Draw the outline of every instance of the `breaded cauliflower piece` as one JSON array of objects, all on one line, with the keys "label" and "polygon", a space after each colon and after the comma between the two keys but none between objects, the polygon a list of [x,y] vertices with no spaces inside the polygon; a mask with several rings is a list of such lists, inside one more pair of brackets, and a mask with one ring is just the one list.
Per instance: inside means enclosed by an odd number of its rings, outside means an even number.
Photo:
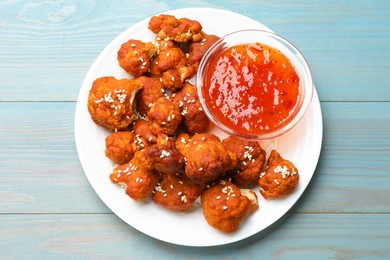
[{"label": "breaded cauliflower piece", "polygon": [[272,150],[270,155],[267,161],[267,165],[265,171],[261,173],[258,181],[261,188],[260,192],[264,198],[279,198],[284,197],[292,193],[296,188],[298,184],[299,180],[299,175],[298,170],[292,162],[288,160],[283,159],[280,155],[276,150]]},{"label": "breaded cauliflower piece", "polygon": [[183,87],[172,95],[173,103],[177,105],[180,109],[184,124],[186,128],[190,134],[203,133],[209,128],[210,122],[203,109],[198,97],[196,88],[192,83],[186,82]]},{"label": "breaded cauliflower piece", "polygon": [[203,192],[201,196],[201,203],[204,216],[208,224],[222,232],[229,233],[236,231],[239,227],[242,220],[255,212],[259,208],[256,194],[250,190],[240,190],[237,186],[230,182],[226,181],[222,181],[214,185],[212,185]]},{"label": "breaded cauliflower piece", "polygon": [[163,85],[159,79],[158,78],[154,78],[143,76],[139,77],[134,80],[141,82],[143,86],[143,88],[139,91],[137,93],[135,97],[136,107],[138,113],[142,116],[146,116],[150,108],[153,104],[158,98],[163,97]]},{"label": "breaded cauliflower piece", "polygon": [[[185,54],[176,44],[172,43],[166,47],[160,48],[158,53],[151,63],[150,68],[150,73],[152,76],[161,77],[163,74],[165,72],[172,69],[178,69],[184,67],[188,65],[187,59]],[[162,46],[164,45],[159,45]]]},{"label": "breaded cauliflower piece", "polygon": [[146,200],[152,193],[160,179],[160,175],[154,168],[152,159],[147,156],[144,150],[135,153],[134,157],[127,163],[119,166],[114,169],[110,175],[110,179],[112,183],[120,185],[125,187],[125,191],[128,196],[135,200],[140,201]]},{"label": "breaded cauliflower piece", "polygon": [[157,144],[151,146],[147,148],[147,153],[149,157],[154,158],[154,166],[156,170],[162,173],[166,173],[171,174],[176,173],[182,171],[184,164],[184,158],[182,154],[176,149],[174,139],[164,134],[158,134],[158,139]]},{"label": "breaded cauliflower piece", "polygon": [[147,73],[149,69],[150,65],[150,61],[156,54],[158,49],[153,43],[149,42],[146,43],[138,40],[131,39],[125,43],[123,43],[117,53],[117,57],[119,64],[126,72],[135,77],[141,76]]},{"label": "breaded cauliflower piece", "polygon": [[172,172],[171,174],[163,173],[161,181],[157,185],[152,196],[155,203],[167,209],[175,211],[186,211],[191,208],[194,204],[196,200],[201,194],[203,190],[202,186],[193,182],[185,175],[183,171],[181,171],[174,174]]},{"label": "breaded cauliflower piece", "polygon": [[222,143],[226,149],[237,155],[238,161],[237,167],[231,171],[229,173],[233,180],[235,184],[241,187],[252,187],[258,183],[259,173],[261,173],[266,160],[266,152],[262,148],[258,142],[246,140],[241,139],[235,136],[230,136],[223,140]]},{"label": "breaded cauliflower piece", "polygon": [[163,133],[171,136],[175,133],[179,126],[181,122],[181,118],[180,109],[170,100],[164,97],[161,97],[152,105],[147,115],[148,118],[151,124],[151,128],[150,129],[152,133],[156,135],[159,133]]},{"label": "breaded cauliflower piece", "polygon": [[89,92],[88,103],[88,110],[93,121],[97,124],[105,127],[112,131],[127,129],[134,119],[134,112],[132,106],[136,92],[142,88],[142,84],[136,81],[129,79],[121,79],[119,80],[111,76],[109,77],[102,77],[95,80]]},{"label": "breaded cauliflower piece", "polygon": [[201,24],[197,21],[186,18],[182,18],[178,19],[175,16],[163,14],[152,17],[149,22],[148,28],[153,32],[157,34],[160,39],[164,39],[167,38],[174,41],[179,42],[186,42],[190,40],[194,41],[198,41],[202,39],[201,33],[202,28]]},{"label": "breaded cauliflower piece", "polygon": [[137,138],[132,132],[128,131],[121,131],[119,132],[114,132],[109,135],[105,140],[106,144],[105,155],[115,163],[120,164],[124,164],[128,162],[132,159],[134,155],[140,148],[137,144]]},{"label": "breaded cauliflower piece", "polygon": [[189,49],[188,62],[190,65],[194,65],[198,66],[198,65],[206,52],[214,43],[220,39],[221,38],[215,35],[208,35],[204,33],[201,34],[203,34],[203,38],[201,41],[197,42],[190,42],[189,45]]},{"label": "breaded cauliflower piece", "polygon": [[236,158],[234,154],[226,150],[217,136],[207,133],[200,134],[196,134],[190,139],[187,134],[181,134],[177,137],[176,144],[177,149],[184,155],[186,161],[185,172],[188,177],[196,183],[205,184],[209,183],[217,179],[235,166]]},{"label": "breaded cauliflower piece", "polygon": [[137,137],[143,141],[141,142],[145,145],[143,146],[146,147],[154,144],[157,143],[157,135],[152,133],[151,130],[151,123],[148,121],[141,119],[137,119],[133,125],[133,130]]}]

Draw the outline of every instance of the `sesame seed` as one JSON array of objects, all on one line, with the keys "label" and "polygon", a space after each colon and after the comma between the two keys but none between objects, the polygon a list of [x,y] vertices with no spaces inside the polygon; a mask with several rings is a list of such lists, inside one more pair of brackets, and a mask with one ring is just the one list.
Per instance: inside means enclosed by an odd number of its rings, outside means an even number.
[{"label": "sesame seed", "polygon": [[223,206],[224,211],[225,210],[229,208],[225,205],[226,206]]},{"label": "sesame seed", "polygon": [[217,196],[216,198],[218,201],[221,197],[222,196]]}]

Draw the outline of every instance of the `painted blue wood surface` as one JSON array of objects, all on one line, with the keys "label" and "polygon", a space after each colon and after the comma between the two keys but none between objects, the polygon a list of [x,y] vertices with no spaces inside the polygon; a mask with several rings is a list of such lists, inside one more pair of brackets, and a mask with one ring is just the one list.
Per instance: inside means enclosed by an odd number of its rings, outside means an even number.
[{"label": "painted blue wood surface", "polygon": [[[0,2],[0,251],[0,259],[70,259],[74,258],[99,259],[155,259],[204,259],[214,257],[229,259],[241,258],[257,259],[261,256],[275,259],[298,258],[390,258],[390,23],[390,1],[207,1],[86,1],[76,0],[20,1],[6,0]],[[77,157],[74,138],[74,115],[77,96],[84,77],[90,66],[102,49],[116,36],[135,23],[157,13],[184,7],[210,7],[226,9],[251,17],[292,41],[303,53],[310,64],[323,111],[324,125],[324,137],[321,157],[313,179],[300,201],[279,221],[263,232],[235,244],[210,248],[190,248],[167,244],[146,236],[119,220],[99,199],[87,181]]]}]

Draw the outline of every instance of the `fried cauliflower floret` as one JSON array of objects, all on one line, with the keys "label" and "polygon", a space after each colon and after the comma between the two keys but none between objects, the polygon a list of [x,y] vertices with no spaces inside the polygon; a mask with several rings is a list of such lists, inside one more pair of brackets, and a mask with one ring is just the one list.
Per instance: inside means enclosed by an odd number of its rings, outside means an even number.
[{"label": "fried cauliflower floret", "polygon": [[267,165],[264,172],[262,172],[258,181],[261,188],[260,192],[264,198],[279,198],[284,197],[292,193],[296,188],[298,184],[299,180],[299,175],[298,170],[293,163],[288,160],[283,159],[280,155],[276,150],[272,150],[270,155],[267,161]]},{"label": "fried cauliflower floret", "polygon": [[149,157],[154,158],[154,166],[156,170],[162,173],[166,173],[171,174],[179,172],[183,169],[184,163],[184,158],[182,154],[176,149],[174,139],[164,134],[159,134],[157,144],[153,145],[147,149],[147,153]]},{"label": "fried cauliflower floret", "polygon": [[264,164],[266,160],[266,154],[265,150],[261,148],[260,144],[257,142],[245,140],[239,138],[234,136],[230,136],[223,140],[222,143],[226,149],[232,152],[237,156],[238,160],[238,164],[230,173],[234,183],[241,187],[249,187],[253,186],[258,183],[259,173],[262,172]]},{"label": "fried cauliflower floret", "polygon": [[150,66],[150,74],[159,77],[161,77],[163,74],[165,72],[172,69],[176,69],[187,66],[187,59],[184,53],[180,48],[175,45],[177,44],[174,44],[162,49],[160,49],[159,53],[153,60]]},{"label": "fried cauliflower floret", "polygon": [[137,137],[142,140],[142,142],[144,145],[144,147],[152,145],[156,143],[157,143],[157,135],[153,134],[151,131],[151,126],[150,122],[142,119],[137,119],[133,125],[133,130]]},{"label": "fried cauliflower floret", "polygon": [[124,164],[130,161],[133,157],[136,151],[137,151],[141,148],[137,144],[137,138],[132,132],[128,131],[122,131],[118,132],[114,132],[109,135],[105,140],[106,144],[105,155],[115,163],[120,164]]},{"label": "fried cauliflower floret", "polygon": [[208,224],[222,232],[229,233],[236,231],[239,227],[242,220],[256,211],[259,208],[256,194],[250,190],[245,190],[241,191],[237,186],[230,182],[226,181],[221,181],[220,183],[211,186],[202,193],[201,198],[201,203],[204,216]]},{"label": "fried cauliflower floret", "polygon": [[195,134],[190,140],[186,134],[180,134],[176,141],[176,148],[182,153],[186,159],[185,173],[190,179],[197,183],[206,184],[217,179],[228,171],[234,167],[234,163],[236,159],[235,155],[225,149],[218,137],[212,134],[205,133],[201,134]]},{"label": "fried cauliflower floret", "polygon": [[157,47],[153,43],[149,42],[146,43],[139,40],[132,39],[124,43],[123,43],[118,51],[117,56],[118,61],[120,66],[128,73],[133,76],[136,77],[143,75],[148,72],[150,65],[150,60],[154,57],[157,52]]},{"label": "fried cauliflower floret", "polygon": [[174,91],[181,88],[186,80],[191,78],[192,77],[196,74],[196,69],[198,69],[194,66],[184,66],[186,67],[181,67],[173,69],[171,69],[163,73],[162,78],[162,82],[165,88],[169,90]]},{"label": "fried cauliflower floret", "polygon": [[120,185],[125,187],[125,191],[128,196],[135,200],[140,201],[146,200],[151,194],[160,179],[160,175],[155,169],[154,171],[153,161],[148,157],[144,151],[138,151],[131,160],[127,163],[119,166],[114,169],[110,175],[110,179],[112,183]]},{"label": "fried cauliflower floret", "polygon": [[152,105],[147,115],[148,118],[151,124],[151,131],[153,134],[164,133],[168,135],[172,135],[175,133],[181,122],[181,118],[180,109],[170,100],[164,97],[161,97]]},{"label": "fried cauliflower floret", "polygon": [[141,115],[145,116],[153,104],[158,98],[163,97],[163,85],[158,78],[154,78],[143,76],[139,77],[134,80],[141,82],[143,86],[143,88],[139,91],[137,93],[135,97],[136,106],[137,112]]},{"label": "fried cauliflower floret", "polygon": [[192,181],[185,175],[183,171],[179,171],[178,173],[172,174],[163,173],[161,181],[157,185],[152,196],[155,203],[167,209],[177,211],[185,211],[191,208],[194,204],[197,198],[202,194],[203,188],[201,185],[197,184]]},{"label": "fried cauliflower floret", "polygon": [[186,82],[182,88],[177,92],[173,94],[173,103],[177,105],[180,109],[184,124],[186,128],[190,134],[201,133],[206,131],[210,124],[210,122],[208,118],[204,112],[198,97],[196,88],[192,83]]},{"label": "fried cauliflower floret", "polygon": [[105,127],[112,131],[117,130],[125,130],[132,122],[134,118],[134,113],[132,105],[136,92],[142,88],[142,84],[136,81],[129,79],[121,79],[119,80],[113,77],[102,77],[95,80],[89,92],[88,103],[88,110],[93,121],[97,124]]},{"label": "fried cauliflower floret", "polygon": [[203,34],[203,38],[201,41],[197,42],[191,42],[189,45],[189,52],[188,63],[191,65],[198,64],[201,60],[206,52],[214,43],[220,39],[221,38],[215,35],[209,35],[202,33]]},{"label": "fried cauliflower floret", "polygon": [[202,28],[201,24],[197,21],[191,20],[186,18],[182,18],[178,19],[171,15],[162,14],[158,16],[154,16],[150,19],[148,28],[153,32],[157,34],[160,39],[168,38],[175,41],[180,42],[186,42],[190,40],[197,41],[201,40],[202,38],[201,32]]}]

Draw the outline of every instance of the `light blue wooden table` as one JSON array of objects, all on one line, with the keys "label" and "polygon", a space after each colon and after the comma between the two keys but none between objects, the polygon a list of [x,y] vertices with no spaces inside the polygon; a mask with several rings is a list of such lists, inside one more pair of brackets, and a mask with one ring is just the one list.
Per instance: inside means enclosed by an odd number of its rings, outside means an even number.
[{"label": "light blue wooden table", "polygon": [[[207,1],[89,1],[73,0],[21,1],[3,0],[0,4],[0,259],[193,259],[217,257],[225,259],[292,258],[302,259],[335,257],[340,259],[361,258],[390,258],[390,1]],[[323,113],[324,135],[321,157],[311,183],[298,203],[281,219],[265,230],[245,240],[225,246],[206,248],[183,247],[159,241],[140,233],[122,221],[106,207],[93,190],[83,172],[77,155],[74,137],[74,114],[79,89],[90,66],[104,47],[120,33],[135,23],[157,13],[184,7],[209,7],[226,9],[251,17],[292,41],[303,53],[311,66]]]}]

